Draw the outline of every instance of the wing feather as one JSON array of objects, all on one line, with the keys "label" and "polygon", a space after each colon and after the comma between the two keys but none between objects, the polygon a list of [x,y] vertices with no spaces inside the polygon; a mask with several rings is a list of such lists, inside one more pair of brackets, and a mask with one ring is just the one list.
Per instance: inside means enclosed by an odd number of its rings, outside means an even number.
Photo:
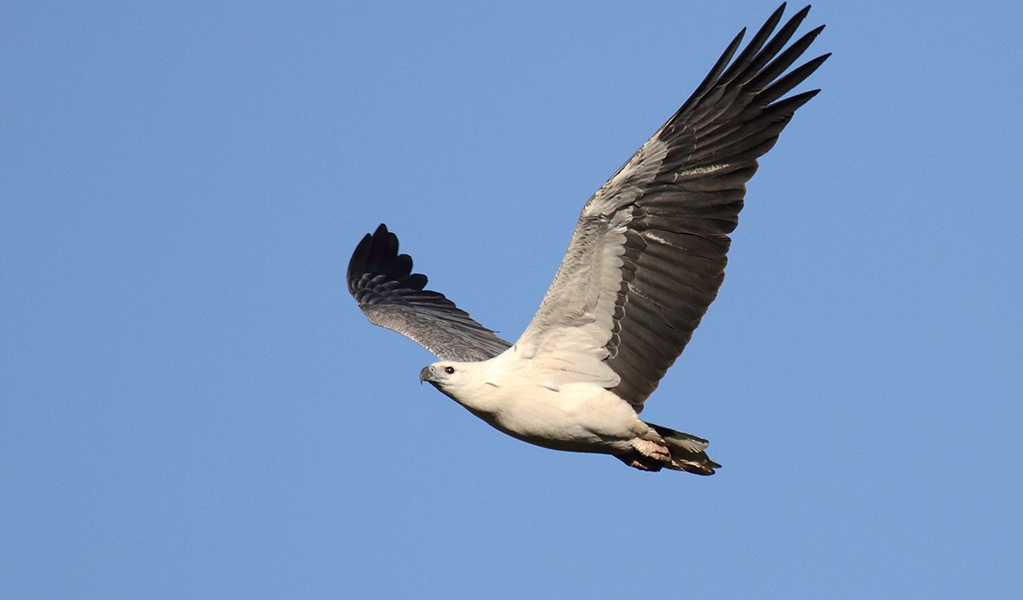
[{"label": "wing feather", "polygon": [[[564,260],[534,319],[517,343],[524,355],[542,362],[552,354],[564,361],[565,348],[571,347],[576,363],[590,365],[580,371],[602,374],[609,387],[638,410],[682,351],[718,292],[724,276],[730,233],[736,228],[745,197],[745,184],[757,170],[757,159],[771,149],[796,110],[812,98],[819,89],[780,99],[815,71],[829,55],[819,56],[787,72],[824,28],[819,26],[787,46],[810,8],[799,11],[775,33],[784,11],[782,4],[733,61],[746,30],[736,36],[692,96],[588,201],[580,216]],[[582,350],[578,340],[599,340]]]},{"label": "wing feather", "polygon": [[405,335],[442,359],[468,362],[486,360],[503,352],[510,344],[477,322],[440,293],[423,289],[428,281],[425,275],[411,273],[413,264],[410,255],[398,254],[398,238],[381,224],[372,235],[367,234],[354,251],[347,270],[348,289],[371,322]]}]

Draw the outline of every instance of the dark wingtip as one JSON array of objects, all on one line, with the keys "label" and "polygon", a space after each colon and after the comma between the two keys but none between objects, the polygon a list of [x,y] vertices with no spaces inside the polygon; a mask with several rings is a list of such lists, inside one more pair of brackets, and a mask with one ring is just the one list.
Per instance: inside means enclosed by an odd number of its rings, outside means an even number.
[{"label": "dark wingtip", "polygon": [[368,272],[385,274],[389,274],[394,261],[397,255],[398,241],[396,235],[388,231],[385,225],[381,224],[377,229],[373,236],[372,248],[369,257],[366,268]]},{"label": "dark wingtip", "polygon": [[[351,256],[347,270],[346,279],[350,293],[354,293],[354,282],[361,278],[365,273],[379,269],[381,257],[386,255],[389,247],[393,245],[396,255],[397,243],[397,238],[387,230],[386,224],[381,223],[372,234],[366,234],[359,243]],[[390,238],[394,239],[392,244]]]},{"label": "dark wingtip", "polygon": [[373,236],[367,233],[358,244],[351,257],[348,265],[346,277],[349,292],[354,294],[354,282],[359,279],[366,270],[373,242]]},{"label": "dark wingtip", "polygon": [[380,224],[374,233],[365,235],[356,248],[350,260],[347,271],[347,281],[349,292],[355,295],[357,282],[367,274],[376,275],[384,275],[406,287],[422,291],[429,280],[424,274],[412,274],[413,262],[409,254],[398,254],[399,244],[397,236],[388,230],[385,224]]}]

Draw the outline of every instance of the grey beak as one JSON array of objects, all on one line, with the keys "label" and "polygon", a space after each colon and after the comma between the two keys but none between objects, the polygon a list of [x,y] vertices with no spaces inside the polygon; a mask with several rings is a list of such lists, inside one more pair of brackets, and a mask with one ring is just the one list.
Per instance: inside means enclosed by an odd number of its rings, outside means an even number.
[{"label": "grey beak", "polygon": [[432,367],[428,366],[422,369],[419,376],[419,380],[421,384],[425,381],[429,379],[432,374]]}]

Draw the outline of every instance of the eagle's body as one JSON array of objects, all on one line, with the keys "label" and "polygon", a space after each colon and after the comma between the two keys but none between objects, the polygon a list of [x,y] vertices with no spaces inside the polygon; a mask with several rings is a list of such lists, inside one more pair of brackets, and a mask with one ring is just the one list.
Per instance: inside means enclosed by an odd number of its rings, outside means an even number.
[{"label": "eagle's body", "polygon": [[[479,362],[438,362],[423,369],[420,378],[430,383],[496,429],[523,441],[555,450],[612,454],[632,466],[646,470],[657,470],[663,467],[709,474],[718,466],[702,452],[708,442],[685,434],[652,426],[639,419],[635,409],[603,385],[589,381],[578,381],[559,372],[542,369],[538,371],[532,361],[522,358],[515,346],[494,358]],[[674,459],[669,442],[676,447]],[[658,429],[669,437],[662,437]]]},{"label": "eagle's body", "polygon": [[612,454],[630,466],[646,470],[673,469],[708,475],[718,466],[704,452],[708,441],[639,420],[642,405],[686,345],[721,286],[730,239],[745,197],[745,184],[758,168],[756,159],[771,148],[795,111],[815,95],[817,90],[779,99],[813,72],[828,56],[815,58],[785,74],[823,28],[816,29],[784,48],[809,9],[803,9],[772,37],[785,5],[781,6],[732,63],[743,34],[736,37],[692,97],[589,199],[582,211],[564,259],[533,320],[514,345],[504,341],[437,292],[425,290],[426,276],[412,273],[412,258],[398,252],[397,238],[382,225],[359,244],[348,267],[348,288],[371,321],[410,337],[443,359],[421,371],[421,381],[427,381],[496,428],[525,442],[560,450]]},{"label": "eagle's body", "polygon": [[[440,362],[425,368],[421,377],[496,428],[518,439],[549,448],[574,451],[597,451],[604,449],[625,449],[622,444],[643,433],[646,428],[630,405],[601,385],[583,381],[562,381],[558,374],[535,369],[532,361],[520,359],[514,347],[490,360],[473,363]],[[445,373],[446,368],[454,369],[452,374]]]}]

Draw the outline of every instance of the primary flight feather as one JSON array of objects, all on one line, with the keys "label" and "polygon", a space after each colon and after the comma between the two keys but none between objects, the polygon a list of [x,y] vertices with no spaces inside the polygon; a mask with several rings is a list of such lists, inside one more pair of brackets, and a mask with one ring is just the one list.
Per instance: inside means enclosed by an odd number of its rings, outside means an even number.
[{"label": "primary flight feather", "polygon": [[719,466],[706,455],[707,440],[639,420],[643,404],[684,348],[721,286],[730,239],[745,197],[745,186],[796,110],[818,93],[817,89],[781,99],[822,64],[828,53],[787,71],[823,29],[821,25],[785,48],[810,8],[799,11],[775,33],[784,10],[783,3],[733,61],[746,30],[738,34],[691,97],[585,204],[562,263],[533,320],[514,345],[500,338],[439,293],[424,289],[427,276],[412,273],[412,258],[398,252],[398,238],[383,225],[359,242],[347,271],[348,288],[371,322],[404,334],[442,359],[422,370],[419,376],[494,427],[524,441],[553,449],[611,454],[634,468],[655,471],[665,468],[709,475]]}]

